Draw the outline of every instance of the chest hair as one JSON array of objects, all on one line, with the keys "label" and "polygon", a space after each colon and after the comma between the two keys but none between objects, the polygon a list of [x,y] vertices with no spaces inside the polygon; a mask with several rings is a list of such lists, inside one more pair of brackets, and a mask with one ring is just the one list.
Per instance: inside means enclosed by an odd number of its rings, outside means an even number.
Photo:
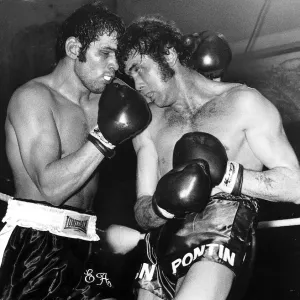
[{"label": "chest hair", "polygon": [[196,129],[206,122],[207,118],[214,114],[216,111],[215,107],[211,107],[209,110],[205,110],[202,108],[200,108],[192,112],[180,112],[171,111],[166,113],[165,118],[167,126],[172,128],[174,127],[187,128]]}]

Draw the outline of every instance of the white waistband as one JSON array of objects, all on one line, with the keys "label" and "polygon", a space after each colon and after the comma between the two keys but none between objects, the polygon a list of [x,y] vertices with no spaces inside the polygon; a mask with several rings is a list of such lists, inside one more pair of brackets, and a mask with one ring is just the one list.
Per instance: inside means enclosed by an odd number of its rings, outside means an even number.
[{"label": "white waistband", "polygon": [[43,231],[48,231],[56,235],[91,241],[97,241],[100,239],[96,232],[96,222],[97,218],[96,216],[80,213],[73,211],[44,205],[36,203],[21,201],[14,199],[9,199],[6,214],[2,221],[10,225],[25,227]]}]

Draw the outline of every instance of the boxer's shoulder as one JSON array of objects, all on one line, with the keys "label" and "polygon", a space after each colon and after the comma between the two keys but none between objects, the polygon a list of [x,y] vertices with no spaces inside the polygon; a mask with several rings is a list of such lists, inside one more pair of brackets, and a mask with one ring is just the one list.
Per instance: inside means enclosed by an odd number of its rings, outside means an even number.
[{"label": "boxer's shoulder", "polygon": [[256,89],[243,84],[229,83],[231,84],[226,85],[222,94],[226,101],[236,101],[241,102],[241,101],[245,102],[248,101],[259,100],[262,96],[262,94]]},{"label": "boxer's shoulder", "polygon": [[265,102],[269,102],[259,91],[244,84],[230,83],[220,83],[221,85],[217,91],[218,95],[210,102],[212,103],[214,102],[218,104],[218,106],[222,107],[222,114],[224,109],[228,109],[232,114],[236,111],[240,112],[238,113],[244,112],[249,113],[254,110],[259,106],[265,103]]},{"label": "boxer's shoulder", "polygon": [[7,112],[9,114],[20,111],[37,110],[42,107],[49,106],[53,101],[53,97],[50,88],[43,83],[35,80],[31,80],[17,89],[15,91],[10,99]]}]

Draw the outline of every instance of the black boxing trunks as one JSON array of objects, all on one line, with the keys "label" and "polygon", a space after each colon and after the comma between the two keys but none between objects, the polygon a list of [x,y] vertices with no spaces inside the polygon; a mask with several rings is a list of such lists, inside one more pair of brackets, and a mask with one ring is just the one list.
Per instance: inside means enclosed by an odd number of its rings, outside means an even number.
[{"label": "black boxing trunks", "polygon": [[200,261],[211,261],[224,265],[238,275],[245,259],[246,254],[251,244],[251,239],[253,231],[256,227],[256,220],[258,212],[258,203],[257,199],[242,195],[237,197],[226,193],[218,193],[210,198],[210,201],[202,213],[193,213],[187,214],[183,219],[173,219],[168,221],[165,225],[150,232],[146,236],[144,242],[144,251],[143,260],[139,271],[136,276],[136,284],[137,288],[145,289],[163,299],[173,299],[175,294],[175,290],[177,279],[184,276],[195,262]]},{"label": "black boxing trunks", "polygon": [[97,295],[104,298],[112,297],[113,291],[113,285],[107,271],[109,267],[94,254],[92,246],[100,242],[96,230],[96,216],[91,214],[79,212],[72,209],[59,208],[43,203],[39,203],[25,200],[11,199],[8,203],[7,211],[3,220],[6,224],[0,233],[0,300],[44,300],[89,299]]}]

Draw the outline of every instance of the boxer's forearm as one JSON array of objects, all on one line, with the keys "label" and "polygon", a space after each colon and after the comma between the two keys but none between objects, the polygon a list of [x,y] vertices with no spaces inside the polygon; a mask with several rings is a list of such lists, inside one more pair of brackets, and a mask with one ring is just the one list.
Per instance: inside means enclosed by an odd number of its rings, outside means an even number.
[{"label": "boxer's forearm", "polygon": [[47,165],[44,170],[40,171],[37,181],[38,181],[38,188],[48,201],[54,205],[59,205],[79,190],[88,180],[104,157],[91,142],[87,142],[84,146],[77,151]]},{"label": "boxer's forearm", "polygon": [[243,182],[242,189],[242,193],[250,196],[263,199],[274,202],[289,202],[299,204],[300,202],[300,172],[298,168],[292,169],[281,167],[276,167],[276,168],[261,172],[257,172],[248,170],[244,170]]},{"label": "boxer's forearm", "polygon": [[136,220],[142,229],[146,230],[156,228],[166,223],[166,220],[161,218],[157,216],[153,209],[152,204],[152,196],[142,196],[138,198],[134,208],[135,212],[135,216]]}]

